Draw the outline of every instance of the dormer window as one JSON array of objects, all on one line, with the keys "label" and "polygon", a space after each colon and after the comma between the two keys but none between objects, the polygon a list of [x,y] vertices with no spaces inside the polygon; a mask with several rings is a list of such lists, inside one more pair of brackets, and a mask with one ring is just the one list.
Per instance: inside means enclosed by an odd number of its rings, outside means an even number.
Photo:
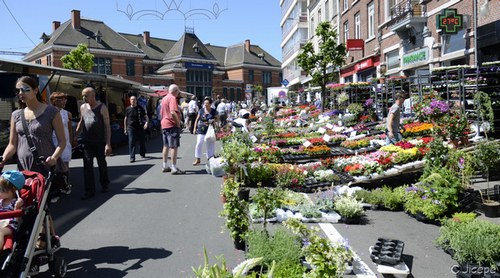
[{"label": "dormer window", "polygon": [[102,32],[101,34],[100,30],[96,30],[98,31],[94,34],[94,37],[97,43],[101,43],[102,39]]},{"label": "dormer window", "polygon": [[200,52],[198,43],[197,41],[194,45],[193,43],[193,48],[195,52],[195,53],[199,53]]},{"label": "dormer window", "polygon": [[47,43],[50,39],[51,37],[47,35],[46,35],[44,32],[40,38],[41,40],[42,38],[43,43]]},{"label": "dormer window", "polygon": [[262,52],[263,53],[259,53],[258,56],[261,60],[264,60],[265,56],[266,55]]}]

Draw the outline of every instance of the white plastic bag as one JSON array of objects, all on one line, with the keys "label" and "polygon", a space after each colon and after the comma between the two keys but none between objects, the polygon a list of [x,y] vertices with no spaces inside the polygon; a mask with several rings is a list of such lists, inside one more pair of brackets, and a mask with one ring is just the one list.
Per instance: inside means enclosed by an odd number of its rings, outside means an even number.
[{"label": "white plastic bag", "polygon": [[215,130],[212,124],[209,124],[209,126],[206,134],[204,139],[206,143],[207,142],[214,142],[216,141],[216,137]]},{"label": "white plastic bag", "polygon": [[224,158],[223,157],[219,157],[215,158],[213,157],[209,159],[210,171],[213,176],[217,177],[221,177],[225,175],[225,173],[224,169],[227,164]]}]

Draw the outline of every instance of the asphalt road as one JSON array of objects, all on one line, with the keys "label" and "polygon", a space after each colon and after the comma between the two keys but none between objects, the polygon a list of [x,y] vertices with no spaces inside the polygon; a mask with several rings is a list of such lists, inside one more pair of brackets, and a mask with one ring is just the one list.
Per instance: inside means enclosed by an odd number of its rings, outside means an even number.
[{"label": "asphalt road", "polygon": [[[204,159],[200,166],[192,166],[194,155],[195,136],[184,132],[181,139],[177,165],[188,174],[176,176],[161,172],[161,137],[157,136],[147,142],[148,153],[146,159],[137,158],[135,163],[130,163],[126,145],[115,149],[112,156],[107,158],[111,182],[111,192],[99,193],[91,200],[79,200],[83,193],[83,170],[81,158],[70,162],[73,191],[70,195],[63,195],[57,204],[50,205],[57,232],[61,237],[62,248],[59,252],[68,262],[68,277],[104,277],[108,278],[131,277],[175,278],[194,277],[192,267],[203,265],[203,248],[206,247],[211,263],[215,263],[217,255],[223,255],[229,268],[244,260],[244,253],[234,249],[232,241],[222,218],[218,216],[223,206],[218,196],[222,179],[207,175],[204,169]],[[328,235],[332,230],[345,237],[369,271],[345,276],[350,277],[383,277],[376,272],[376,266],[370,261],[368,248],[375,243],[378,237],[398,239],[405,242],[404,259],[412,272],[412,277],[456,277],[450,270],[455,263],[450,257],[434,245],[433,241],[438,235],[439,226],[420,223],[401,212],[367,211],[367,221],[364,225],[326,224],[319,225]],[[52,277],[45,266],[38,277]],[[8,165],[6,171],[14,165]]]}]

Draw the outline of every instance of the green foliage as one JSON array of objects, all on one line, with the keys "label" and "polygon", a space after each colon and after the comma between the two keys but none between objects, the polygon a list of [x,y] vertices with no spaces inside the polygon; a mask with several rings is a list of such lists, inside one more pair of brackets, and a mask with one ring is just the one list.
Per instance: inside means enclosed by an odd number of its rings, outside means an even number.
[{"label": "green foliage", "polygon": [[89,52],[87,46],[84,44],[79,44],[76,48],[70,51],[70,53],[65,55],[61,57],[61,60],[64,68],[78,70],[86,72],[91,72],[94,65],[94,55]]},{"label": "green foliage", "polygon": [[299,206],[299,211],[302,215],[303,217],[308,218],[319,218],[321,217],[321,213],[316,205],[308,203],[303,203],[303,204]]},{"label": "green foliage", "polygon": [[328,69],[343,66],[346,53],[346,49],[344,44],[340,44],[336,42],[337,34],[330,23],[331,22],[326,21],[319,23],[316,29],[316,36],[318,40],[318,51],[316,51],[313,44],[310,40],[302,47],[302,51],[297,57],[298,64],[306,73],[312,77],[312,83],[320,86],[323,101],[322,110],[324,109],[326,97],[326,84],[331,81],[332,75],[328,73]]},{"label": "green foliage", "polygon": [[495,269],[500,270],[495,262],[500,261],[500,225],[478,219],[470,221],[459,222],[452,219],[446,219],[440,229],[440,235],[435,242],[444,249],[450,249],[454,251],[453,258],[460,263],[464,263],[468,262],[475,263]]},{"label": "green foliage", "polygon": [[348,262],[352,261],[353,257],[352,252],[348,246],[339,242],[335,243],[330,242],[329,239],[318,236],[319,230],[316,226],[309,229],[297,219],[289,219],[283,223],[290,230],[301,237],[302,241],[309,243],[303,245],[302,250],[307,262],[312,266],[312,270],[304,275],[303,277],[329,277],[333,278],[338,277],[342,277],[346,268]]},{"label": "green foliage", "polygon": [[243,200],[239,200],[238,194],[240,187],[240,183],[236,181],[233,177],[228,177],[225,181],[223,185],[223,193],[226,199],[223,208],[223,210],[220,215],[226,218],[226,226],[229,230],[233,239],[244,239],[248,230],[250,224],[250,220],[248,214],[248,203]]},{"label": "green foliage", "polygon": [[302,270],[300,274],[304,273],[304,268],[301,267],[300,262],[300,257],[302,256],[301,243],[300,238],[282,227],[276,229],[272,235],[270,235],[264,230],[253,230],[248,233],[248,251],[247,256],[250,258],[262,258],[262,264],[269,268],[274,260],[276,263],[275,271],[276,277],[293,277],[291,276],[279,276],[276,273],[283,273],[287,270],[283,268],[288,266],[293,267],[293,271]]},{"label": "green foliage", "polygon": [[360,202],[353,196],[343,195],[341,196],[335,200],[334,209],[342,216],[348,218],[355,218],[360,217],[364,214],[364,210],[361,202]]},{"label": "green foliage", "polygon": [[458,222],[469,222],[474,220],[477,216],[475,213],[471,212],[467,213],[468,212],[457,212],[452,215],[452,220]]},{"label": "green foliage", "polygon": [[491,99],[487,93],[482,91],[479,91],[474,94],[474,104],[476,111],[477,111],[479,120],[480,120],[489,124],[489,130],[493,131],[494,119],[495,119]]},{"label": "green foliage", "polygon": [[[406,192],[406,186],[400,186],[391,190],[391,193],[392,194],[388,194],[387,198],[385,198],[383,203],[386,208],[390,210],[399,210],[403,207],[404,201],[404,196]],[[383,190],[390,190],[388,187],[383,187]]]},{"label": "green foliage", "polygon": [[[478,169],[481,171],[485,171],[487,182],[487,186],[489,190],[489,177],[490,170],[498,165],[500,161],[500,144],[495,141],[481,141],[477,146],[474,152],[476,158]],[[487,200],[491,202],[488,189],[487,193],[488,195]],[[483,201],[484,202],[482,194]]]},{"label": "green foliage", "polygon": [[424,176],[428,174],[430,169],[434,167],[442,167],[446,161],[449,149],[446,145],[443,144],[443,140],[438,137],[434,137],[434,140],[428,143],[429,150],[424,157],[426,161],[424,171]]},{"label": "green foliage", "polygon": [[268,136],[272,136],[272,135],[276,134],[276,128],[274,122],[274,117],[263,117],[262,124],[264,126],[264,130]]},{"label": "green foliage", "polygon": [[245,143],[240,139],[236,137],[231,137],[233,138],[227,140],[223,145],[222,150],[222,156],[225,158],[227,165],[225,168],[226,173],[231,174],[239,174],[239,178],[242,179],[243,175],[243,171],[246,167],[245,164],[251,154],[251,149],[249,145]]},{"label": "green foliage", "polygon": [[283,188],[292,188],[302,186],[305,182],[305,177],[302,171],[297,167],[293,165],[283,164],[278,167],[275,177],[276,182],[276,186]]},{"label": "green foliage", "polygon": [[463,150],[451,149],[449,152],[449,158],[447,162],[446,167],[452,171],[460,174],[461,182],[463,187],[465,188],[469,186],[471,177],[474,175],[479,163],[476,157],[473,152],[464,152]]},{"label": "green foliage", "polygon": [[246,179],[245,180],[246,184],[251,185],[257,185],[257,184],[270,179],[273,178],[273,177],[275,173],[274,168],[271,164],[267,163],[257,162],[252,162],[246,167],[247,175]]},{"label": "green foliage", "polygon": [[256,204],[258,211],[261,211],[264,219],[264,230],[266,227],[267,221],[266,221],[274,210],[280,207],[281,203],[282,196],[284,195],[283,190],[278,188],[258,188],[255,194],[251,198],[252,202]]},{"label": "green foliage", "polygon": [[364,109],[361,104],[357,103],[352,103],[348,105],[347,108],[348,111],[353,114],[357,117],[359,117],[362,113],[364,110]]}]

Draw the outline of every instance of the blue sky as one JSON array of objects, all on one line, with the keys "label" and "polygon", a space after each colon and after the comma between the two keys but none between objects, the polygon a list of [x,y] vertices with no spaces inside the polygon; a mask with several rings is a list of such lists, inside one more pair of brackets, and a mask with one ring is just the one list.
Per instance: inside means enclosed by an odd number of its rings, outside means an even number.
[{"label": "blue sky", "polygon": [[[102,21],[116,31],[131,34],[141,34],[145,31],[150,31],[152,37],[156,37],[177,40],[184,34],[185,26],[194,28],[195,34],[205,43],[221,46],[227,46],[241,43],[248,39],[254,44],[261,47],[281,62],[281,32],[279,24],[281,13],[278,0],[127,0],[86,0],[52,0],[36,1],[0,0],[0,51],[29,52],[38,43],[43,32],[47,34],[52,33],[52,21],[58,21],[62,23],[71,19],[71,9],[81,10],[81,17]],[[3,59],[20,60],[22,56],[4,56],[0,55]],[[166,12],[163,19],[158,18],[159,12]],[[143,12],[149,10],[154,12]]]}]

